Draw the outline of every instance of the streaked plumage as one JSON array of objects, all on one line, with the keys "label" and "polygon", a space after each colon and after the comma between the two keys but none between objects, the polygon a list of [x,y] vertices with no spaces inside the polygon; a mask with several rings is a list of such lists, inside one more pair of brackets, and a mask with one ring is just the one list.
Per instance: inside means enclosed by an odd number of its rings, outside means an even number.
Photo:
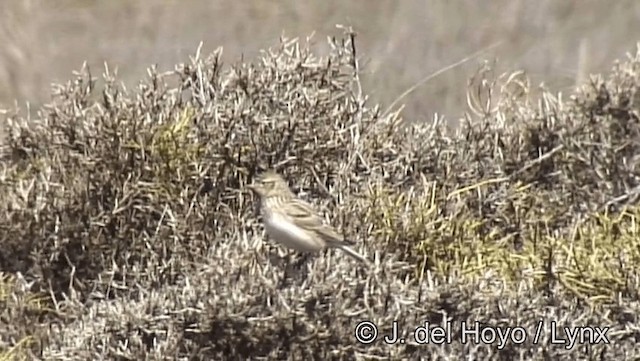
[{"label": "streaked plumage", "polygon": [[352,257],[362,262],[368,262],[365,258],[349,247],[351,243],[346,241],[331,227],[325,224],[322,219],[310,205],[297,197],[291,192],[287,183],[281,176],[272,171],[267,171],[260,176],[255,183],[249,186],[260,198],[261,204],[260,209],[267,234],[276,241],[289,248],[302,252],[317,252],[327,247],[339,248]]}]

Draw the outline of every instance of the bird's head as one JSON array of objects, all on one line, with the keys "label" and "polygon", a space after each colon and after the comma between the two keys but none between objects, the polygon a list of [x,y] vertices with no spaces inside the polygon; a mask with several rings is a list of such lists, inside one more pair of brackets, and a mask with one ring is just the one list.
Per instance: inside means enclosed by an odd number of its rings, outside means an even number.
[{"label": "bird's head", "polygon": [[280,175],[273,171],[266,171],[257,177],[253,184],[247,186],[247,187],[262,198],[274,197],[275,196],[289,196],[291,193],[287,183]]}]

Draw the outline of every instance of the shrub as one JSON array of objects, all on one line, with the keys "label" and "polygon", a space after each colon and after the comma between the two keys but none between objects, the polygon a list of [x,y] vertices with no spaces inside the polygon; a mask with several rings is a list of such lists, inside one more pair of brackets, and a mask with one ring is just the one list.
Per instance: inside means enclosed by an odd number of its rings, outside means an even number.
[{"label": "shrub", "polygon": [[[100,82],[84,67],[71,82],[57,87],[52,102],[39,111],[37,120],[11,115],[0,182],[0,271],[18,276],[6,289],[22,286],[24,296],[1,299],[0,349],[19,346],[26,356],[48,359],[237,359],[257,358],[355,359],[356,355],[399,358],[472,354],[478,357],[574,358],[580,352],[592,357],[637,355],[638,265],[640,258],[638,230],[638,72],[640,54],[616,65],[607,81],[597,76],[569,101],[545,91],[537,102],[529,96],[531,88],[523,73],[493,76],[483,67],[469,86],[471,112],[458,130],[448,129],[437,117],[432,124],[404,122],[400,110],[370,105],[360,85],[354,35],[348,31],[343,38],[329,40],[331,51],[327,57],[315,57],[307,44],[288,39],[253,62],[223,66],[221,49],[205,58],[198,51],[191,61],[163,74],[153,68],[136,89],[126,89],[107,68]],[[317,204],[376,264],[370,271],[353,265],[352,260],[330,251],[310,258],[295,254],[282,258],[280,246],[262,240],[253,197],[244,188],[264,168],[276,168],[302,196]],[[405,332],[428,321],[437,325],[451,321],[454,342],[445,345],[385,344],[379,339],[370,346],[356,343],[355,326],[364,319],[375,323],[386,333],[397,319]],[[529,332],[525,345],[460,343],[459,338],[462,321],[487,327],[522,326]],[[610,343],[568,349],[548,342],[551,320],[562,326],[608,326]],[[539,345],[531,341],[541,319],[546,327]]]}]

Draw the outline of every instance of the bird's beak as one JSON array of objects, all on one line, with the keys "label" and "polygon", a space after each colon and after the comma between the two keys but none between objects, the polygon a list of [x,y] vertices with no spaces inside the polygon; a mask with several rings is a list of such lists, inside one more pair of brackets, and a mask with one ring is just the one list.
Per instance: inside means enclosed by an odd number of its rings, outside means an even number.
[{"label": "bird's beak", "polygon": [[250,184],[246,186],[248,189],[255,193],[259,193],[257,191],[257,186],[254,184]]}]

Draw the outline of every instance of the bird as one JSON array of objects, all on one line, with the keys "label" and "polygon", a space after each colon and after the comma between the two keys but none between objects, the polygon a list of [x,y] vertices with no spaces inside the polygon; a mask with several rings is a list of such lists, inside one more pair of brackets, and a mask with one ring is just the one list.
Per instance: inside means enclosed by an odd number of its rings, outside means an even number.
[{"label": "bird", "polygon": [[363,256],[352,249],[353,243],[343,238],[330,226],[324,223],[322,219],[310,204],[294,195],[287,183],[279,174],[272,170],[268,170],[259,175],[254,182],[247,187],[259,197],[260,203],[260,210],[267,235],[284,246],[299,252],[315,253],[327,248],[338,248],[358,261],[367,264],[368,260]]}]

